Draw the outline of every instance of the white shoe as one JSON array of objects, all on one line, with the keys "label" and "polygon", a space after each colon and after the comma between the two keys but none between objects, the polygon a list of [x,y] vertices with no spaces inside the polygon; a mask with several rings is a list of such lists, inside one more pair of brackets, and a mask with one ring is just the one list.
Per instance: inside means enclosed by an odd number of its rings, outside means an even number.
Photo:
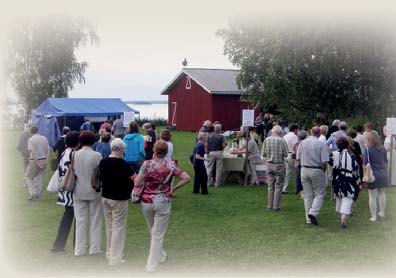
[{"label": "white shoe", "polygon": [[125,263],[125,261],[123,258],[122,260],[116,263],[109,263],[110,266],[115,266],[116,265]]},{"label": "white shoe", "polygon": [[373,218],[368,219],[372,222],[376,222],[377,219],[372,217]]}]

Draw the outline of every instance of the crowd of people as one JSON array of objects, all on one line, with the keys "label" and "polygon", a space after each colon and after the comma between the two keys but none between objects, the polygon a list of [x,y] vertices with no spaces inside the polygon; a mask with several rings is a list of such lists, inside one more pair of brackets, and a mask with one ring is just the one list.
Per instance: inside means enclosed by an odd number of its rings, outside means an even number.
[{"label": "crowd of people", "polygon": [[[250,176],[248,185],[257,184],[257,165],[265,163],[267,172],[268,196],[267,207],[273,211],[282,211],[282,194],[288,194],[289,185],[293,173],[295,173],[296,193],[300,195],[304,202],[306,224],[318,225],[318,216],[323,205],[329,182],[331,182],[331,195],[336,203],[336,210],[340,215],[340,226],[345,229],[347,216],[353,215],[352,210],[358,198],[361,188],[368,188],[369,196],[369,206],[371,213],[370,222],[385,218],[386,201],[385,188],[390,184],[394,184],[396,164],[390,169],[390,152],[396,152],[396,146],[395,142],[391,151],[391,140],[396,140],[391,136],[386,136],[386,130],[384,126],[385,141],[383,146],[379,135],[374,129],[373,124],[369,122],[363,126],[357,126],[349,129],[346,121],[334,120],[330,128],[326,125],[314,126],[308,131],[299,128],[298,124],[291,124],[287,127],[281,128],[280,121],[273,119],[273,115],[260,113],[255,122],[256,127],[243,128],[238,132],[222,131],[221,123],[206,120],[198,133],[197,141],[193,151],[192,161],[195,173],[194,184],[194,193],[209,194],[207,189],[215,180],[215,187],[220,186],[223,160],[223,150],[230,147],[225,138],[232,136],[239,138],[237,150],[233,144],[231,149],[236,153],[245,155],[248,163],[244,173]],[[375,180],[364,180],[365,172],[371,170]],[[379,205],[379,212],[377,216],[377,201]],[[388,179],[391,170],[392,181]]]},{"label": "crowd of people", "polygon": [[[88,120],[82,124],[80,131],[72,131],[67,127],[63,127],[62,134],[54,146],[57,156],[58,165],[55,174],[59,176],[58,196],[57,203],[65,208],[51,252],[63,252],[74,220],[75,221],[73,242],[74,256],[94,255],[101,254],[102,225],[104,217],[106,229],[106,258],[111,266],[125,262],[123,256],[126,234],[128,210],[128,202],[135,187],[141,189],[141,206],[151,238],[150,249],[146,267],[146,271],[153,272],[158,264],[166,262],[167,255],[163,247],[163,241],[167,228],[171,210],[171,202],[176,190],[188,183],[191,179],[187,173],[178,167],[173,157],[173,147],[170,130],[164,128],[158,136],[153,125],[149,123],[142,125],[146,135],[141,135],[138,123],[132,120],[126,132],[117,128],[117,121],[112,125],[104,122],[97,135],[93,131],[93,126]],[[18,149],[24,158],[25,168],[24,182],[29,192],[28,200],[39,200],[42,194],[45,170],[50,160],[50,149],[47,138],[38,134],[38,126],[30,125],[29,130],[21,134]],[[71,192],[61,190],[61,182],[71,168],[76,178],[75,189]],[[87,241],[86,236],[89,224],[89,248],[87,251]],[[173,182],[173,177],[179,177],[178,182]],[[100,185],[95,184],[98,178]]]},{"label": "crowd of people", "polygon": [[[64,250],[74,220],[74,256],[101,254],[102,221],[104,217],[106,228],[106,255],[109,265],[116,265],[124,262],[123,253],[127,226],[128,202],[134,189],[140,189],[142,210],[151,237],[150,250],[146,267],[146,271],[154,271],[157,265],[166,261],[167,257],[163,244],[171,210],[171,202],[176,190],[192,180],[187,173],[178,167],[177,161],[173,159],[174,148],[170,129],[163,129],[159,134],[150,122],[143,125],[144,135],[140,134],[140,126],[133,120],[126,131],[121,120],[119,116],[113,124],[104,122],[96,135],[93,131],[93,125],[88,121],[83,123],[79,131],[71,131],[66,125],[53,149],[57,152],[57,171],[59,186],[57,203],[65,208],[51,252],[59,252]],[[295,176],[296,193],[300,195],[304,203],[306,224],[318,225],[318,217],[324,201],[328,186],[331,182],[332,197],[335,201],[335,209],[340,215],[341,228],[346,228],[347,217],[353,215],[353,209],[362,188],[368,188],[371,221],[385,218],[386,206],[386,188],[390,182],[388,175],[389,152],[396,150],[396,143],[391,150],[392,136],[387,136],[383,145],[378,134],[371,123],[349,129],[346,122],[335,119],[331,127],[325,125],[315,126],[307,131],[294,124],[284,128],[268,114],[260,114],[256,121],[256,127],[242,128],[237,132],[224,132],[222,123],[206,120],[198,132],[191,160],[194,170],[193,193],[207,195],[209,186],[219,187],[222,183],[224,150],[245,155],[247,163],[245,171],[250,177],[248,185],[257,185],[257,166],[265,163],[268,179],[268,209],[275,212],[282,211],[282,195],[289,193],[291,177]],[[42,193],[45,170],[50,161],[50,149],[47,138],[38,134],[38,126],[31,125],[28,130],[21,134],[18,149],[23,157],[25,170],[24,183],[28,190],[30,201],[39,200]],[[62,191],[60,184],[64,176],[73,169],[77,181],[73,192]],[[89,223],[90,240],[88,253],[86,249],[86,230]],[[178,182],[173,181],[173,177],[179,177]],[[97,178],[101,186],[94,184]],[[380,209],[377,215],[377,201]],[[235,139],[231,144],[230,135]],[[396,168],[394,163],[392,171]]]}]

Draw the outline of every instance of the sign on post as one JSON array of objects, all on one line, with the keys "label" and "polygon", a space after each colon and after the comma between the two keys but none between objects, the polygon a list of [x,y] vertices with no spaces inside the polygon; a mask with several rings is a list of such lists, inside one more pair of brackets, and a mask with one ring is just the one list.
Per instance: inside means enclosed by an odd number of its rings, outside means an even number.
[{"label": "sign on post", "polygon": [[242,126],[246,127],[250,126],[254,126],[254,110],[243,109],[242,118]]},{"label": "sign on post", "polygon": [[135,113],[133,112],[124,112],[123,121],[124,128],[125,127],[129,127],[129,124],[130,122],[135,120]]},{"label": "sign on post", "polygon": [[396,135],[396,118],[387,118],[386,124],[387,130],[387,134],[390,135]]}]

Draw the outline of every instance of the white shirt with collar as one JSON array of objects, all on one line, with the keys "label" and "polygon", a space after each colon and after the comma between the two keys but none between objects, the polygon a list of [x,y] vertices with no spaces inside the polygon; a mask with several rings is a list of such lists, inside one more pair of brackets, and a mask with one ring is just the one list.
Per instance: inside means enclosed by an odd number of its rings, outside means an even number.
[{"label": "white shirt with collar", "polygon": [[292,153],[295,145],[299,143],[298,136],[293,132],[289,132],[282,138],[286,141],[288,148],[288,152],[291,153]]}]

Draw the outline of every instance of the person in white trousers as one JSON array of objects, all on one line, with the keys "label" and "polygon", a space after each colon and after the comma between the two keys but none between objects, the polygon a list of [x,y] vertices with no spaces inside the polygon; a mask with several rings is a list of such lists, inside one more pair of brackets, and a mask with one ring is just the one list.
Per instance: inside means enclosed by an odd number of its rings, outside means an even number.
[{"label": "person in white trousers", "polygon": [[294,148],[299,142],[297,134],[298,130],[298,126],[296,124],[292,124],[287,128],[289,128],[289,132],[282,138],[286,141],[288,148],[288,155],[285,161],[286,168],[284,184],[282,190],[282,194],[288,194],[288,189],[289,181],[293,171],[295,171],[295,157]]},{"label": "person in white trousers", "polygon": [[128,201],[130,198],[133,186],[133,180],[136,176],[134,172],[123,158],[126,145],[120,138],[115,138],[111,144],[111,154],[106,158],[102,159],[99,165],[99,177],[102,182],[102,199],[106,228],[106,243],[107,241],[106,257],[109,261],[109,265],[113,266],[117,264],[125,262],[123,258],[123,253],[127,227],[128,205]]},{"label": "person in white trousers", "polygon": [[[168,151],[168,144],[162,140],[158,140],[154,146],[154,156],[152,160],[145,161],[140,169],[138,176],[134,179],[135,187],[139,188],[144,184],[144,188],[141,197],[143,214],[144,214],[151,238],[149,257],[148,258],[146,268],[147,272],[153,272],[158,264],[166,262],[167,255],[163,248],[163,241],[167,228],[171,210],[171,201],[176,190],[183,186],[191,180],[190,176],[184,171],[177,167],[174,161],[164,159]],[[171,184],[173,175],[180,179],[178,183],[173,186]]]},{"label": "person in white trousers", "polygon": [[79,138],[82,148],[75,153],[72,159],[72,164],[74,168],[76,177],[76,185],[73,193],[74,205],[74,211],[76,222],[75,256],[81,256],[86,255],[86,231],[88,220],[88,214],[90,219],[90,238],[89,255],[101,254],[101,236],[103,217],[103,209],[101,197],[101,193],[93,189],[91,181],[94,171],[102,158],[100,153],[94,151],[91,147],[95,141],[95,134],[90,131],[82,131]]},{"label": "person in white trousers", "polygon": [[364,159],[363,166],[365,172],[368,163],[370,163],[375,179],[373,182],[367,182],[367,184],[369,195],[369,205],[371,213],[370,221],[375,222],[377,221],[377,198],[379,203],[380,211],[378,215],[381,219],[385,219],[386,202],[386,198],[385,191],[389,181],[388,179],[386,150],[382,145],[378,136],[376,132],[372,131],[366,132],[366,146],[367,146],[364,150]]}]

